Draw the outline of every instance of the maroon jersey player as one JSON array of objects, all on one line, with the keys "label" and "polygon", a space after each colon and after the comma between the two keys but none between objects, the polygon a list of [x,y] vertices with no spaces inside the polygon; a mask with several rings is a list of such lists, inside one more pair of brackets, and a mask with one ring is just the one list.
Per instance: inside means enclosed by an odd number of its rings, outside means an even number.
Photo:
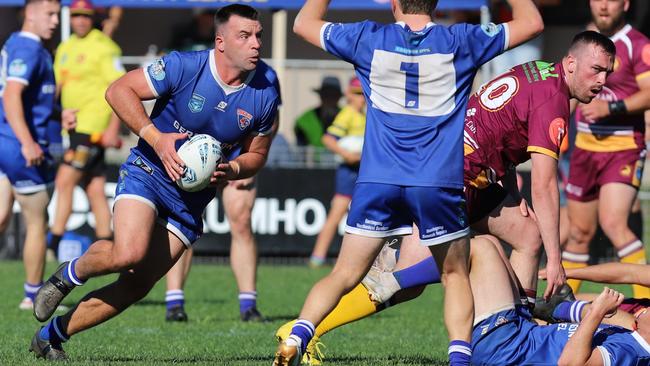
[{"label": "maroon jersey player", "polygon": [[[535,300],[539,251],[543,243],[548,258],[549,284],[545,293],[546,298],[566,281],[560,261],[559,234],[559,195],[557,181],[557,160],[561,143],[567,130],[570,97],[588,103],[601,89],[608,73],[612,70],[615,51],[613,43],[606,37],[590,30],[576,36],[568,53],[558,64],[534,61],[517,66],[484,86],[469,99],[465,123],[465,186],[469,218],[474,230],[495,235],[513,246],[511,263],[530,300]],[[535,214],[519,196],[514,177],[514,166],[532,158],[532,195]]]},{"label": "maroon jersey player", "polygon": [[[629,0],[590,0],[590,6],[594,25],[597,30],[611,39],[617,48],[614,70],[600,93],[591,103],[579,105],[576,112],[577,132],[574,150],[571,157],[569,178],[567,187],[568,209],[571,224],[569,239],[563,254],[564,264],[568,267],[576,268],[586,266],[588,259],[588,245],[595,232],[598,221],[614,246],[621,261],[627,263],[646,263],[644,243],[628,228],[628,218],[639,188],[646,154],[644,139],[645,128],[643,111],[650,107],[650,40],[625,22],[625,14],[629,6]],[[634,297],[650,297],[650,289],[634,285]],[[579,286],[579,281],[570,281],[575,292]]]}]

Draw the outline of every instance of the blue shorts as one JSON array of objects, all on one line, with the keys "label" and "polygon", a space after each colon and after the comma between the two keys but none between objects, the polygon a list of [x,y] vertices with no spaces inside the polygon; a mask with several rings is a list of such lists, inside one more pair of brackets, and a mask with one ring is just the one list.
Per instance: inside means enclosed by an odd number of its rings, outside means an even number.
[{"label": "blue shorts", "polygon": [[115,201],[122,199],[135,199],[148,205],[155,210],[160,224],[176,236],[188,247],[197,240],[203,234],[203,222],[202,215],[207,205],[215,197],[216,189],[207,189],[194,193],[181,190],[169,177],[144,158],[132,153],[120,168],[118,182],[116,188]]},{"label": "blue shorts", "polygon": [[352,167],[345,164],[340,164],[336,171],[336,178],[335,193],[337,194],[351,197],[353,193],[359,171],[359,167]]},{"label": "blue shorts", "polygon": [[20,194],[31,194],[46,190],[54,181],[56,174],[57,165],[47,148],[41,145],[45,158],[43,162],[38,166],[27,167],[26,162],[22,154],[20,143],[15,139],[0,135],[0,169],[7,177],[11,183],[15,191]]},{"label": "blue shorts", "polygon": [[437,187],[404,186],[376,183],[357,183],[353,194],[346,224],[346,232],[363,236],[382,238],[390,236],[411,234],[413,223],[419,227],[421,244],[429,246],[441,244],[469,235],[469,230],[465,207],[465,199],[462,189],[441,188]]}]

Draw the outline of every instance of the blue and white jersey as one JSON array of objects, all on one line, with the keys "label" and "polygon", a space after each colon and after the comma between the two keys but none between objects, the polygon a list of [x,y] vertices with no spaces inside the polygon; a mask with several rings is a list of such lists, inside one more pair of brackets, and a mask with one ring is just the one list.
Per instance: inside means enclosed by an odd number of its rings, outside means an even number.
[{"label": "blue and white jersey", "polygon": [[[561,323],[545,326],[538,325],[532,321],[526,309],[517,308],[496,313],[481,321],[475,325],[472,337],[472,365],[556,365],[571,336],[577,331],[579,324]],[[650,365],[650,345],[637,333],[617,326],[601,325],[594,335],[591,346],[599,349],[604,365],[609,366],[625,366]]]},{"label": "blue and white jersey", "polygon": [[0,52],[0,136],[17,139],[5,116],[2,99],[7,81],[16,81],[26,86],[22,94],[23,109],[26,122],[35,141],[43,146],[47,146],[49,142],[48,126],[55,104],[55,80],[51,55],[43,46],[39,37],[34,34],[26,32],[15,32],[8,39]]},{"label": "blue and white jersey", "polygon": [[508,45],[508,25],[479,25],[459,24],[448,27],[429,23],[422,31],[412,31],[402,22],[388,25],[365,21],[358,23],[326,23],[321,30],[321,45],[324,50],[354,65],[368,103],[366,130],[358,183],[383,183],[410,186],[433,186],[451,188],[463,188],[463,125],[466,103],[477,68],[502,52]]},{"label": "blue and white jersey", "polygon": [[[270,133],[280,99],[273,80],[268,76],[276,73],[267,65],[261,61],[245,82],[236,87],[225,84],[220,78],[217,72],[213,49],[196,52],[173,52],[159,59],[144,69],[146,79],[157,100],[150,117],[156,127],[163,133],[176,132],[192,134],[208,134],[216,138],[221,144],[223,153],[227,157],[232,158],[231,153],[239,150],[242,139],[249,135],[264,135]],[[154,164],[159,171],[165,172],[163,165],[151,147],[141,139],[134,151]],[[177,148],[184,142],[178,140]]]}]

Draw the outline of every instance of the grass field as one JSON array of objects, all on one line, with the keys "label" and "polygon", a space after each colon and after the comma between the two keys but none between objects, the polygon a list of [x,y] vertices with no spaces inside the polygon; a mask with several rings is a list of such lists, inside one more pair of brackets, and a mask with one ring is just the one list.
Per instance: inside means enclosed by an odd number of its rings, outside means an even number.
[{"label": "grass field", "polygon": [[[188,324],[171,324],[164,321],[164,283],[159,283],[146,298],[109,322],[75,336],[64,345],[73,365],[159,365],[164,364],[185,365],[270,365],[276,345],[273,335],[277,327],[296,316],[311,285],[330,269],[314,270],[299,266],[261,266],[259,271],[258,296],[258,308],[270,321],[258,324],[243,323],[239,320],[236,285],[228,266],[212,264],[196,264],[192,269],[186,289],[186,306],[190,319]],[[423,296],[409,303],[403,304],[356,323],[337,329],[324,337],[326,365],[446,365],[447,340],[442,317],[441,286],[430,286]],[[0,286],[4,295],[0,305],[0,329],[2,333],[0,365],[28,365],[39,364],[27,350],[32,336],[39,325],[31,313],[19,310],[17,306],[22,298],[23,269],[20,261],[2,261],[0,265]],[[112,277],[91,280],[85,287],[76,289],[63,303],[71,305],[82,297],[85,293],[110,281]],[[587,283],[585,290],[595,292],[602,287]],[[48,275],[56,268],[51,263],[46,271]],[[629,295],[629,286],[622,286],[623,290]]]}]

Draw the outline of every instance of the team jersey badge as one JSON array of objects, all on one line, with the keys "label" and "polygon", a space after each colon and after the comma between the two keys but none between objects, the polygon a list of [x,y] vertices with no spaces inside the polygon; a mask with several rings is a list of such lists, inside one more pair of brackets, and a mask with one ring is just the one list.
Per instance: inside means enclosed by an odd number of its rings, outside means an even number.
[{"label": "team jersey badge", "polygon": [[237,109],[237,113],[239,126],[241,130],[244,130],[251,124],[253,116],[249,113],[242,109]]},{"label": "team jersey badge", "polygon": [[202,111],[206,98],[196,93],[193,93],[188,103],[188,107],[192,113],[198,113]]}]

